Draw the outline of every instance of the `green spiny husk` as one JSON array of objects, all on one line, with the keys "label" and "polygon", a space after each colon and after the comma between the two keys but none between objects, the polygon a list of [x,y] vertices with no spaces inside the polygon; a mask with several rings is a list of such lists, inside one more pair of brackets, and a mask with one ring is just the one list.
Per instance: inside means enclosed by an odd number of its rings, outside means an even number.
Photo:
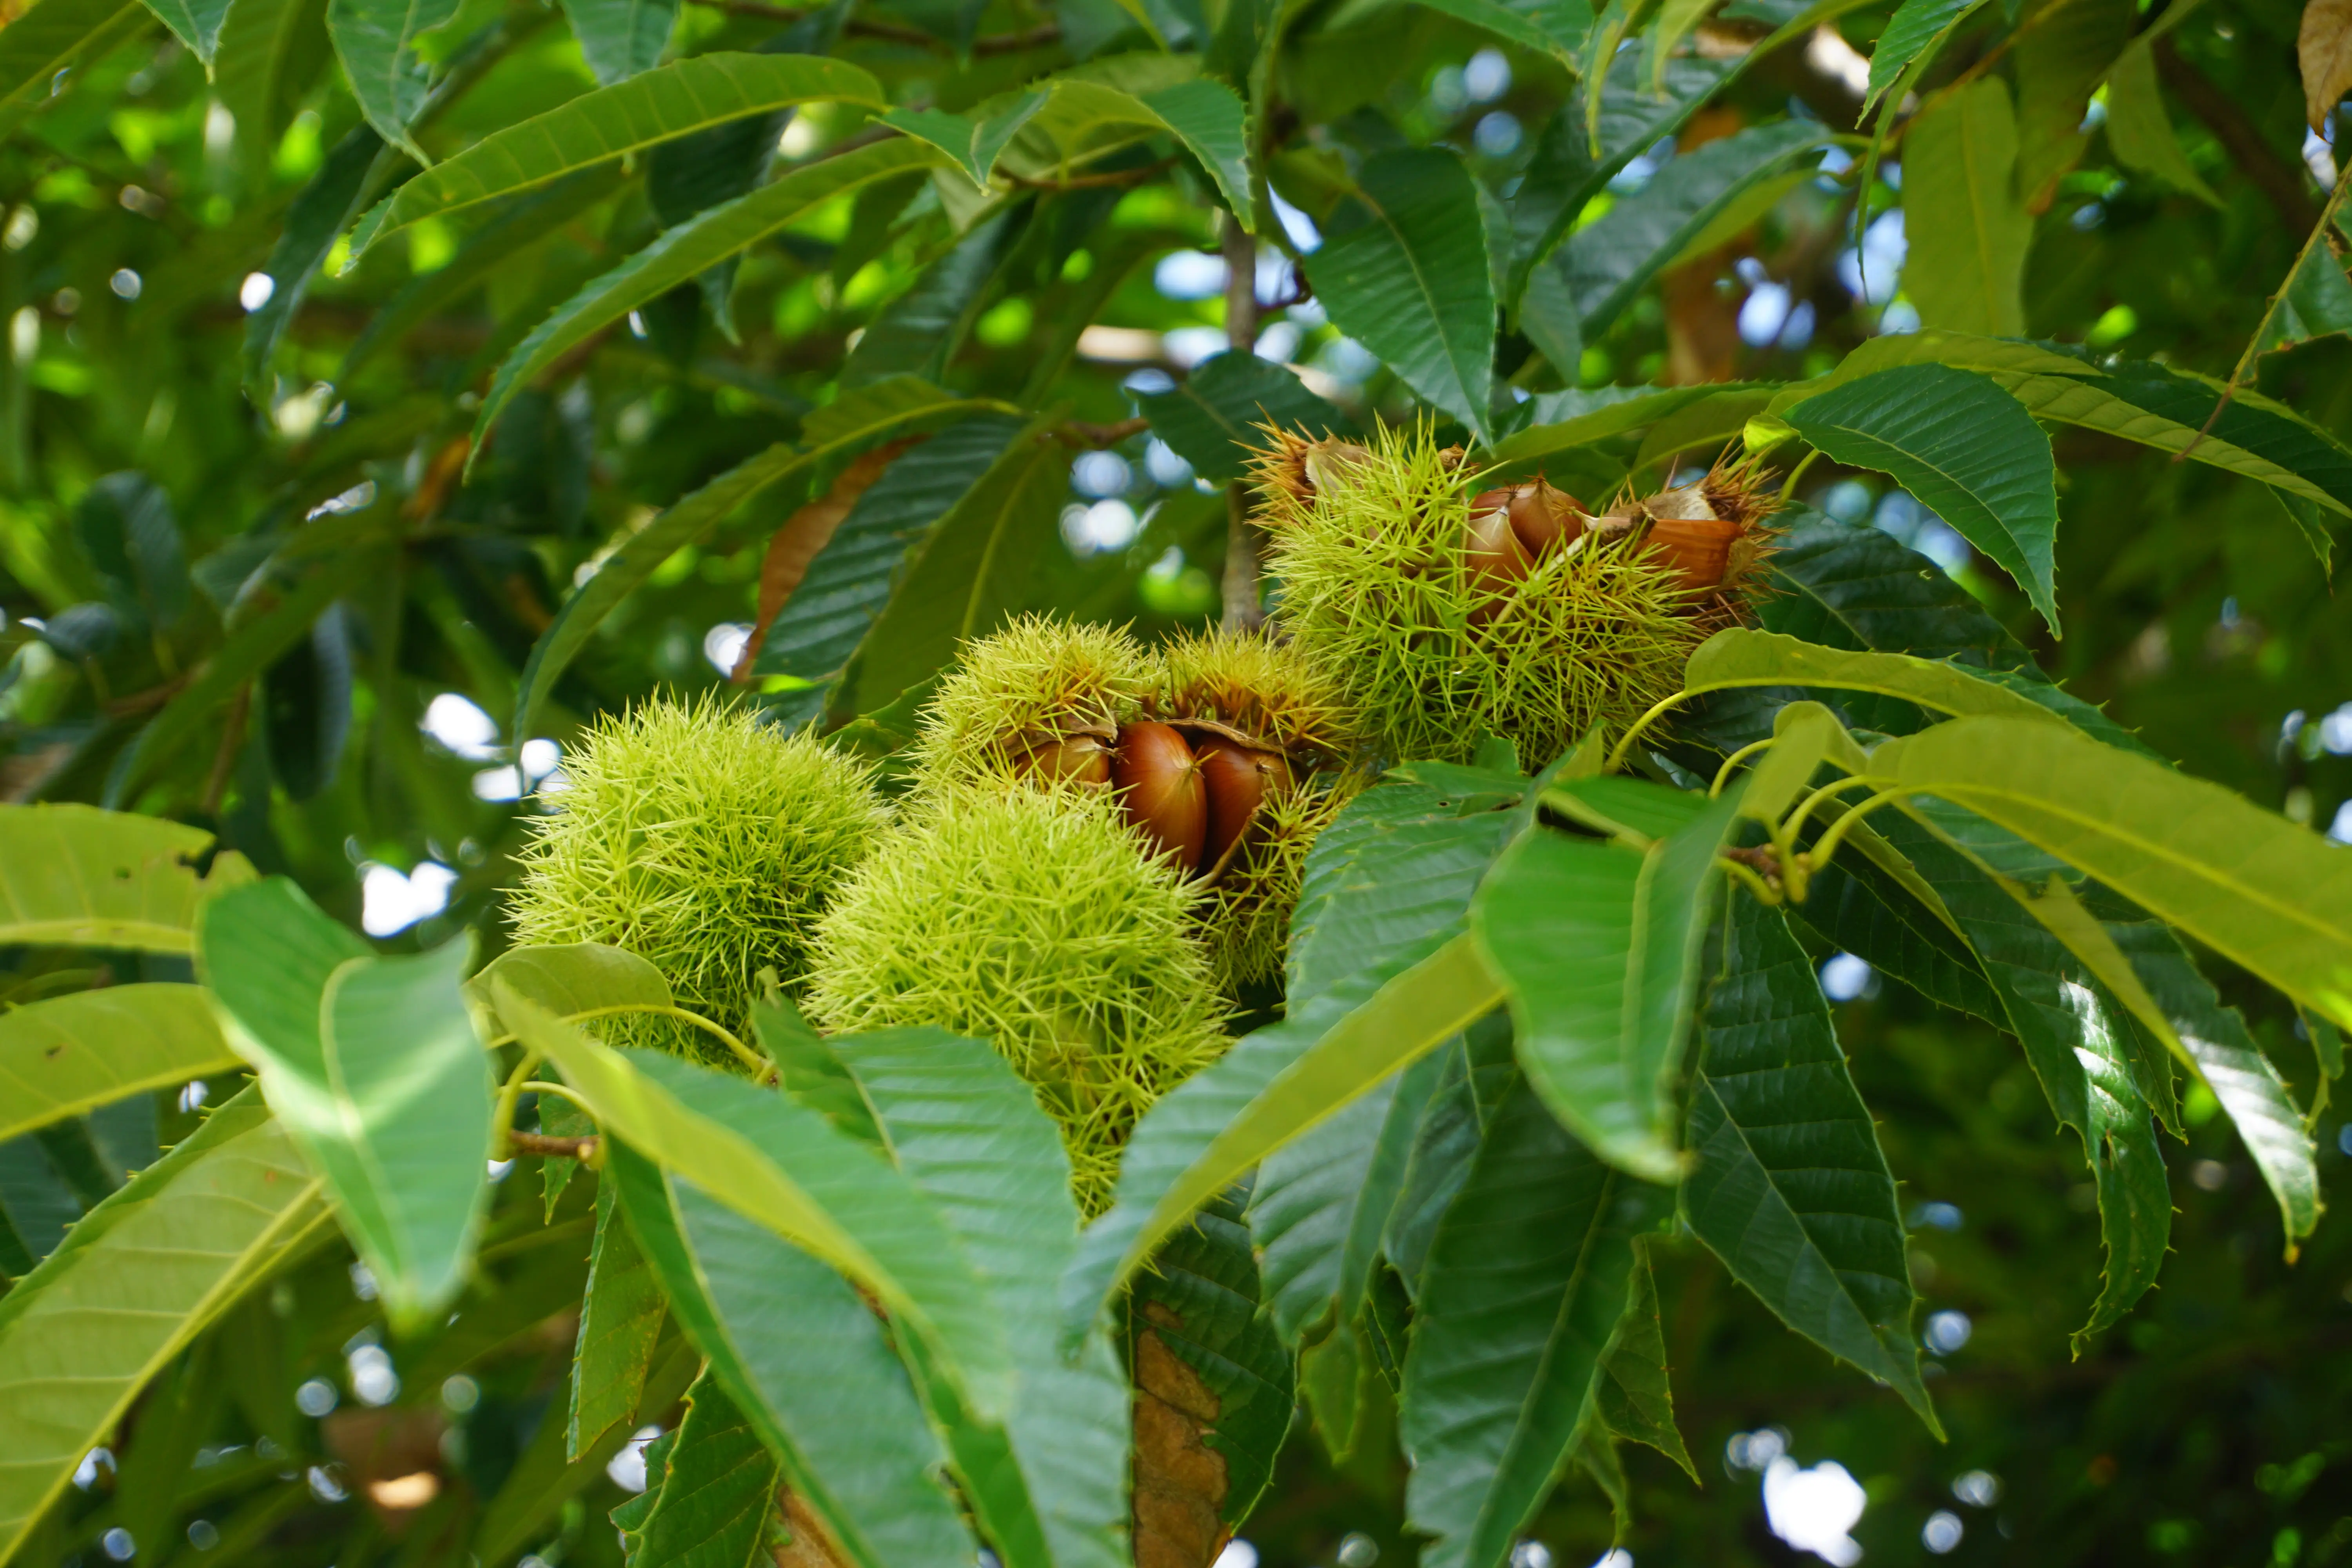
[{"label": "green spiny husk", "polygon": [[[742,1034],[761,969],[772,966],[789,987],[803,978],[814,919],[844,879],[879,840],[889,820],[866,769],[806,735],[788,735],[720,702],[656,700],[600,721],[564,763],[570,787],[551,799],[559,809],[534,821],[509,913],[519,943],[603,942],[638,953],[661,970],[679,1005]],[[719,1042],[692,1026],[668,1017],[623,1016],[598,1021],[598,1033],[617,1044],[649,1045],[720,1065],[735,1065]]]},{"label": "green spiny husk", "polygon": [[1296,767],[1345,755],[1357,744],[1356,729],[1343,695],[1323,670],[1290,645],[1262,631],[1215,630],[1178,636],[1160,650],[1162,679],[1147,709],[1174,723],[1212,721],[1261,746],[1284,752]]},{"label": "green spiny husk", "polygon": [[1262,802],[1253,826],[1223,867],[1208,883],[1200,918],[1211,963],[1220,984],[1234,994],[1252,983],[1278,978],[1283,971],[1292,917],[1303,886],[1305,865],[1315,840],[1366,783],[1361,774],[1347,772],[1301,783]]},{"label": "green spiny husk", "polygon": [[1121,721],[1135,715],[1155,673],[1151,657],[1122,629],[1034,616],[1020,618],[995,634],[969,643],[925,710],[914,752],[920,779],[933,786],[1014,774],[1034,748],[1086,734],[1108,744]]},{"label": "green spiny husk", "polygon": [[1510,738],[1532,766],[1560,755],[1597,722],[1617,731],[1679,688],[1690,651],[1717,626],[1687,612],[1691,598],[1666,566],[1642,552],[1637,533],[1612,540],[1589,532],[1578,550],[1547,552],[1483,626],[1473,614],[1493,603],[1493,589],[1475,584],[1463,558],[1469,507],[1457,452],[1440,449],[1426,426],[1391,430],[1343,469],[1347,482],[1318,485],[1309,504],[1289,504],[1270,537],[1272,567],[1282,584],[1282,617],[1297,649],[1339,689],[1389,759],[1469,760],[1486,731]]},{"label": "green spiny husk", "polygon": [[819,925],[806,1005],[819,1026],[834,1032],[928,1024],[992,1042],[1060,1123],[1078,1203],[1089,1216],[1108,1205],[1120,1149],[1138,1119],[1161,1095],[1224,1051],[1223,1008],[1193,932],[1194,890],[1166,860],[1150,855],[1103,791],[983,782],[940,789],[853,874]]}]

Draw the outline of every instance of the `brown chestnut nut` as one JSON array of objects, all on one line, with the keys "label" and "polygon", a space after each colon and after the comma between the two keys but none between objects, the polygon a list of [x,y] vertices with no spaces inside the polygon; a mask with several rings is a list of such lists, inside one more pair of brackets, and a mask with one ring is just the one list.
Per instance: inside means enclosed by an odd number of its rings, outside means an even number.
[{"label": "brown chestnut nut", "polygon": [[1165,723],[1144,721],[1123,726],[1109,773],[1127,816],[1162,851],[1173,857],[1188,875],[1200,869],[1207,826],[1207,795],[1202,772],[1190,746],[1179,731]]},{"label": "brown chestnut nut", "polygon": [[1485,624],[1499,613],[1517,584],[1525,578],[1532,563],[1511,527],[1509,515],[1510,491],[1499,489],[1483,492],[1472,499],[1464,543],[1464,563],[1473,589],[1482,595],[1471,613],[1472,624]]},{"label": "brown chestnut nut", "polygon": [[1202,864],[1203,871],[1213,870],[1223,861],[1250,827],[1264,800],[1288,791],[1293,779],[1290,765],[1282,753],[1257,750],[1213,736],[1203,742],[1196,752],[1206,787],[1208,819]]},{"label": "brown chestnut nut", "polygon": [[1015,765],[1016,773],[1053,782],[1100,786],[1108,784],[1111,776],[1110,755],[1103,742],[1094,735],[1079,734],[1056,742],[1048,742],[1031,749]]},{"label": "brown chestnut nut", "polygon": [[1539,478],[1517,487],[1511,492],[1507,510],[1513,533],[1531,559],[1540,559],[1547,551],[1573,542],[1583,533],[1589,515],[1575,499]]}]

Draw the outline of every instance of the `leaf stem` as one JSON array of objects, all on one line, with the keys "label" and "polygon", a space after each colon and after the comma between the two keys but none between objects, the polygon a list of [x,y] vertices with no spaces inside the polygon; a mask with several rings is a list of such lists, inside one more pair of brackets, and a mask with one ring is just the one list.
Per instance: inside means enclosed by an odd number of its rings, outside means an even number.
[{"label": "leaf stem", "polygon": [[1709,799],[1718,797],[1727,783],[1733,768],[1752,754],[1769,748],[1778,737],[1768,737],[1738,749],[1727,758],[1714,777],[1708,791]]},{"label": "leaf stem", "polygon": [[1796,878],[1796,889],[1793,896],[1801,902],[1811,868],[1828,865],[1848,828],[1864,816],[1884,805],[1906,798],[1912,792],[1908,787],[1897,785],[1885,788],[1853,805],[1824,831],[1801,862],[1794,862],[1791,867]]},{"label": "leaf stem", "polygon": [[1788,503],[1799,481],[1811,466],[1823,455],[1817,447],[1791,468],[1780,492],[1780,500],[1784,506]]},{"label": "leaf stem", "polygon": [[512,1124],[516,1108],[524,1086],[541,1059],[540,1053],[527,1049],[502,1086],[494,1110],[493,1124],[495,1158],[510,1158],[514,1152]]},{"label": "leaf stem", "polygon": [[1686,689],[1660,700],[1635,721],[1611,752],[1603,771],[1615,772],[1622,765],[1636,739],[1659,719],[1691,698],[1695,694]]}]

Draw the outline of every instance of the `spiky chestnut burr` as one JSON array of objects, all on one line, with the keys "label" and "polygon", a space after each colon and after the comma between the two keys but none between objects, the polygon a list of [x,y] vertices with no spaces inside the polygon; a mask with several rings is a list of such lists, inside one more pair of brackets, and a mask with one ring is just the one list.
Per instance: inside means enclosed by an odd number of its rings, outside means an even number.
[{"label": "spiky chestnut burr", "polygon": [[[603,942],[638,953],[662,972],[680,1005],[743,1033],[760,969],[772,966],[789,988],[803,981],[814,921],[840,883],[880,838],[889,820],[866,769],[805,735],[787,735],[718,701],[653,700],[598,722],[564,761],[569,784],[551,815],[532,819],[509,915],[519,943]],[[667,1017],[620,1016],[599,1021],[596,1031],[615,1043],[655,1046],[725,1067],[734,1065],[703,1031]]]},{"label": "spiky chestnut burr", "polygon": [[1194,934],[1192,886],[1179,868],[1146,848],[1106,791],[985,782],[945,788],[925,801],[850,878],[820,924],[805,1005],[829,1031],[929,1024],[992,1041],[1059,1122],[1073,1168],[1073,1191],[1089,1217],[1108,1205],[1120,1150],[1137,1120],[1160,1095],[1223,1054],[1224,1010]]},{"label": "spiky chestnut burr", "polygon": [[[1540,483],[1528,498],[1486,491],[1474,515],[1457,452],[1439,449],[1425,426],[1386,432],[1335,482],[1272,501],[1289,514],[1270,534],[1271,564],[1282,585],[1283,619],[1298,651],[1340,691],[1389,759],[1467,760],[1487,731],[1509,737],[1532,766],[1557,757],[1596,722],[1621,727],[1676,689],[1690,651],[1712,631],[1737,591],[1719,584],[1704,595],[1688,584],[1677,563],[1646,547],[1656,519],[1641,510],[1590,519]],[[1515,501],[1540,548],[1531,551],[1515,524]]]},{"label": "spiky chestnut burr", "polygon": [[1155,670],[1150,656],[1123,630],[1038,616],[1023,617],[993,635],[970,642],[928,705],[914,751],[920,779],[933,787],[984,777],[1037,777],[1048,782],[1108,785],[1119,724],[1136,715]]}]

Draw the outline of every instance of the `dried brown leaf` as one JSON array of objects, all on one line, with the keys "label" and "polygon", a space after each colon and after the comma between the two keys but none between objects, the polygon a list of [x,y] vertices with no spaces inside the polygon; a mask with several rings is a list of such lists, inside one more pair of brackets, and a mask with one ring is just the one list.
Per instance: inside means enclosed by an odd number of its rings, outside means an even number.
[{"label": "dried brown leaf", "polygon": [[2298,58],[2306,98],[2307,121],[2314,132],[2319,131],[2327,116],[2352,89],[2352,0],[2308,0],[2302,16],[2298,39]]},{"label": "dried brown leaf", "polygon": [[[1228,1487],[1226,1460],[1205,1441],[1220,1414],[1220,1402],[1192,1367],[1179,1358],[1152,1329],[1139,1327],[1134,1337],[1133,1547],[1136,1568],[1209,1568],[1224,1547],[1228,1534],[1221,1515]],[[1166,1308],[1152,1302],[1144,1310],[1154,1322],[1181,1327],[1181,1321]]]}]

